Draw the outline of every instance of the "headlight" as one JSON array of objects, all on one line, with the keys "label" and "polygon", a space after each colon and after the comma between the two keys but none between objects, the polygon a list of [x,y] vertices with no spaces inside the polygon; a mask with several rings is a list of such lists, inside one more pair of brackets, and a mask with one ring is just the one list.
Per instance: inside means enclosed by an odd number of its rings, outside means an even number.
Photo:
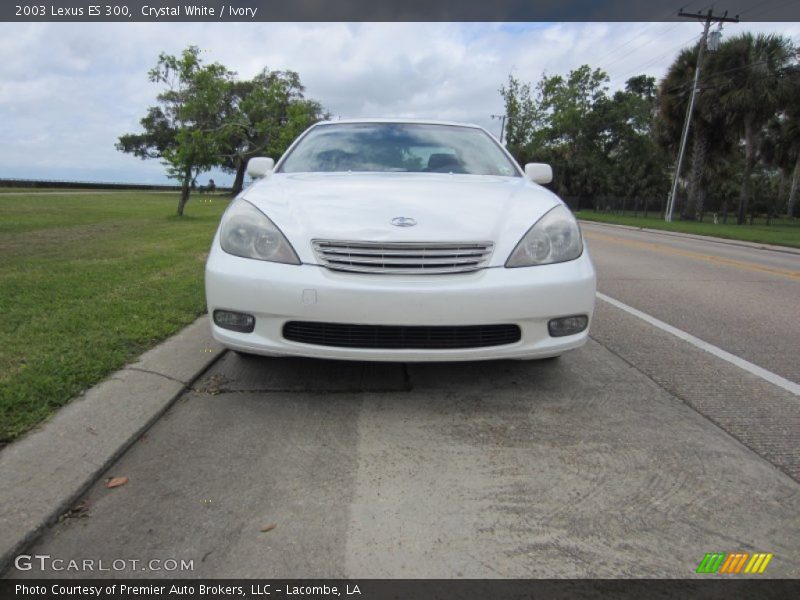
[{"label": "headlight", "polygon": [[556,263],[574,260],[582,254],[583,248],[582,237],[577,222],[569,210],[564,205],[559,205],[548,212],[533,226],[526,233],[510,255],[505,265],[507,267],[523,267]]},{"label": "headlight", "polygon": [[247,201],[239,199],[232,204],[225,213],[220,232],[220,241],[222,249],[230,254],[242,257],[274,262],[298,265],[301,264],[294,250],[281,232],[267,216]]}]

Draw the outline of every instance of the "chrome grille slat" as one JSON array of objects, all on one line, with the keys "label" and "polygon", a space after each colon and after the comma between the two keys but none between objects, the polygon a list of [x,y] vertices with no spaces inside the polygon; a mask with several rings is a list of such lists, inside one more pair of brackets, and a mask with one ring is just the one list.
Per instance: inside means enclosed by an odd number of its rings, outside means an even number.
[{"label": "chrome grille slat", "polygon": [[444,274],[468,272],[478,270],[474,268],[436,268],[432,267],[423,269],[417,268],[399,268],[387,269],[371,267],[360,267],[353,265],[345,265],[339,266],[334,264],[328,265],[324,265],[331,270],[375,274],[398,274],[402,275],[425,274]]},{"label": "chrome grille slat", "polygon": [[[406,265],[417,262],[417,257],[398,258],[370,257],[359,256],[350,260],[346,260],[345,255],[338,255],[334,258],[329,256],[328,261],[337,263],[348,264],[352,262],[360,264]],[[425,265],[469,264],[476,264],[480,262],[480,258],[476,259],[471,257],[433,258],[425,258]]]},{"label": "chrome grille slat", "polygon": [[447,243],[425,242],[361,242],[330,240],[312,240],[312,245],[320,264],[332,270],[362,273],[397,274],[445,274],[475,271],[487,267],[494,245],[490,242],[461,242]]},{"label": "chrome grille slat", "polygon": [[423,250],[416,252],[404,250],[371,249],[367,250],[361,249],[345,249],[324,247],[319,249],[329,255],[362,256],[423,256],[427,257],[448,256],[474,256],[479,257],[487,255],[491,252],[483,249],[467,250]]}]

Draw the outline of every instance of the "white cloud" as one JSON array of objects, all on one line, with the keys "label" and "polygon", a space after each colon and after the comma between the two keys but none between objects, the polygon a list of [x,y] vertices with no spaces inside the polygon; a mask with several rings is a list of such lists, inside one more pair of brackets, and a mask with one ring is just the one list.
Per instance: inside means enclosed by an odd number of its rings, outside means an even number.
[{"label": "white cloud", "polygon": [[[160,52],[178,53],[190,43],[202,47],[206,61],[219,61],[244,77],[250,77],[265,67],[299,71],[309,96],[318,100],[335,116],[404,116],[477,122],[497,133],[500,125],[489,116],[502,110],[498,89],[511,71],[522,80],[536,81],[543,71],[562,74],[585,63],[608,70],[613,88],[620,87],[629,76],[643,72],[660,77],[682,45],[701,33],[697,23],[564,23],[560,24],[356,23],[244,23],[22,24],[2,23],[0,33],[0,116],[9,142],[0,147],[0,177],[25,177],[146,181],[164,180],[158,161],[142,161],[115,151],[114,144],[120,134],[134,130],[159,89],[146,79]],[[800,39],[800,23],[728,25],[726,36],[741,31],[776,31]]]}]

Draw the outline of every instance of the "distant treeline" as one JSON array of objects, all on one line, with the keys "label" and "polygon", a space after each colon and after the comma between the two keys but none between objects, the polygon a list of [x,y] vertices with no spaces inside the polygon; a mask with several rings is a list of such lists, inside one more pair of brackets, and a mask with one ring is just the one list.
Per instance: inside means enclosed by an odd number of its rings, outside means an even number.
[{"label": "distant treeline", "polygon": [[505,106],[505,137],[509,151],[521,162],[547,162],[554,166],[553,188],[560,196],[576,198],[578,206],[607,210],[626,210],[638,204],[652,211],[653,203],[641,204],[644,198],[656,198],[659,212],[670,194],[693,88],[697,89],[681,172],[678,177],[676,213],[683,219],[698,220],[718,214],[724,221],[730,212],[741,225],[759,214],[794,216],[800,200],[800,50],[789,36],[743,33],[727,39],[703,54],[699,78],[695,78],[701,42],[678,53],[661,82],[646,74],[628,78],[624,89],[611,92],[608,73],[585,64],[564,75],[544,73],[537,82],[526,82],[511,74],[501,91]]},{"label": "distant treeline", "polygon": [[[177,185],[161,184],[145,184],[110,182],[68,181],[46,180],[16,179],[10,179],[0,178],[0,187],[37,188],[93,189],[133,190],[173,191],[177,192],[181,191],[181,186]],[[221,187],[217,187],[216,192],[228,192],[232,188]]]}]

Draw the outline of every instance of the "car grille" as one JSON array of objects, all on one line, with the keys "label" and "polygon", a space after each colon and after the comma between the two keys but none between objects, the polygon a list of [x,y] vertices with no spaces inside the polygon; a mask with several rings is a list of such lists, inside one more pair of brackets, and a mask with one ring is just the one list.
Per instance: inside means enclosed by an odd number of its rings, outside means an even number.
[{"label": "car grille", "polygon": [[454,326],[400,326],[364,325],[292,321],[286,323],[283,328],[283,336],[287,340],[309,344],[350,348],[381,349],[459,349],[497,346],[514,343],[521,339],[520,327],[513,324]]},{"label": "car grille", "polygon": [[331,240],[312,240],[313,248],[321,264],[329,269],[343,271],[362,273],[395,274],[447,274],[473,271],[486,267],[492,252],[493,246],[492,242],[468,243],[404,243],[354,242]]}]

